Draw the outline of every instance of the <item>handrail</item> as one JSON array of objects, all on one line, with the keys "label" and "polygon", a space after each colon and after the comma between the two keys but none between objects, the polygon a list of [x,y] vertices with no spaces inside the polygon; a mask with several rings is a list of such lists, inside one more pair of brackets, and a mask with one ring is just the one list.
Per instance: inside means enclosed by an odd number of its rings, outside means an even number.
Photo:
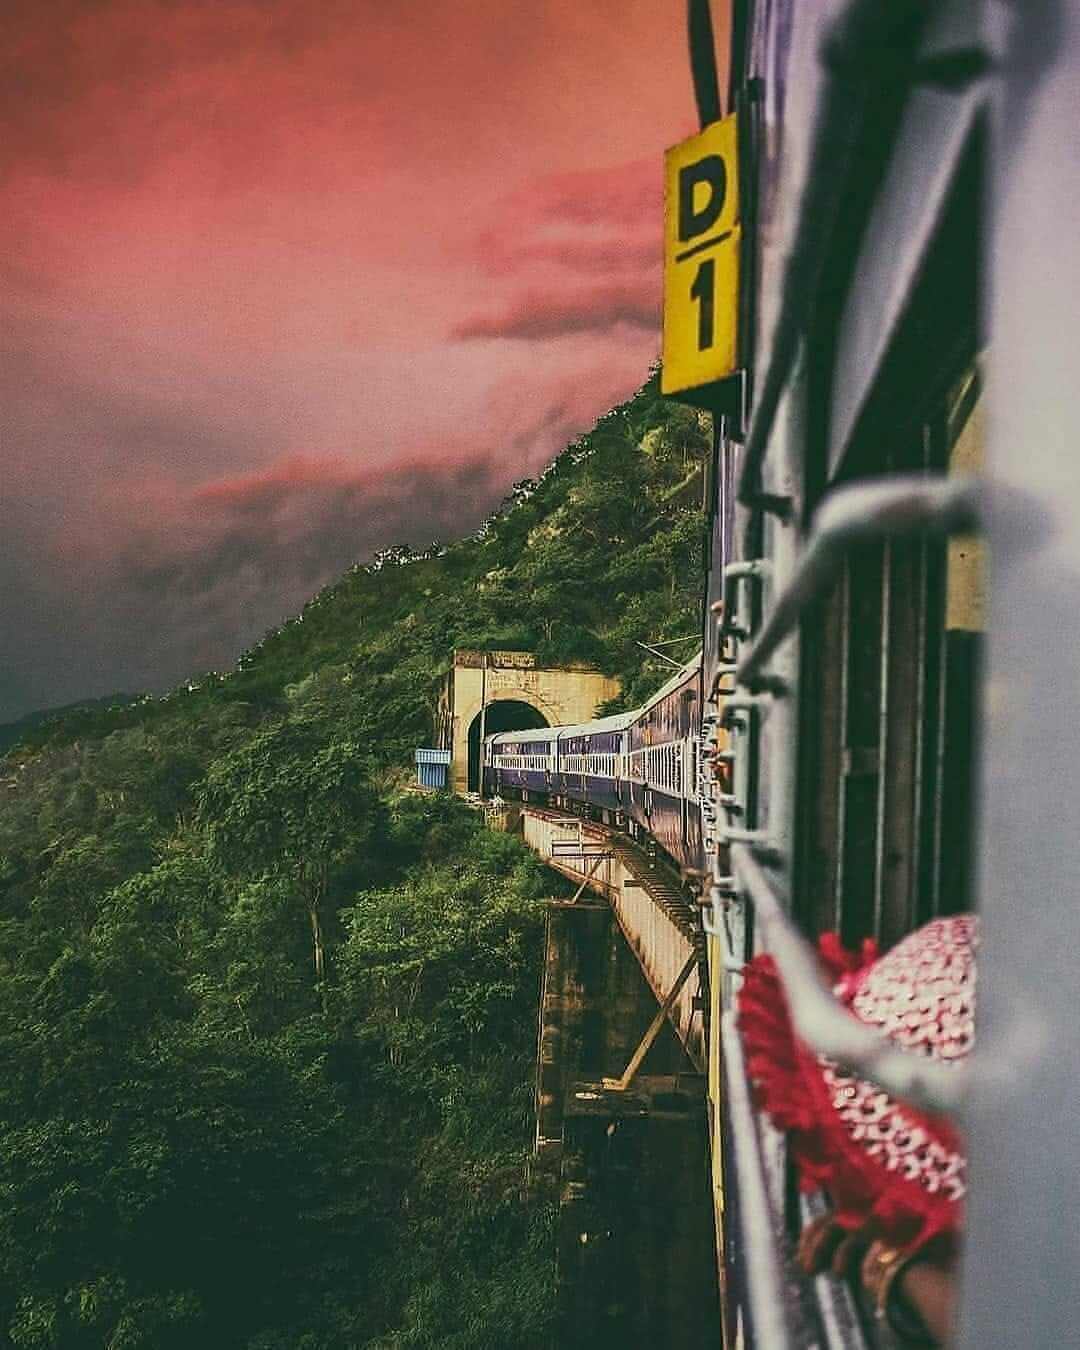
[{"label": "handrail", "polygon": [[822,594],[838,572],[848,549],[857,542],[922,533],[952,534],[974,530],[978,521],[978,487],[975,479],[914,475],[898,475],[838,488],[825,499],[816,516],[814,526],[792,576],[736,670],[736,683],[753,690],[766,687],[771,683],[762,668],[783,641],[795,630],[807,606]]},{"label": "handrail", "polygon": [[949,1065],[901,1049],[877,1031],[848,1013],[834,996],[811,947],[791,925],[764,872],[748,846],[734,843],[731,848],[732,868],[752,906],[755,926],[762,948],[772,956],[785,990],[794,1028],[800,1039],[814,1052],[834,1060],[894,1096],[935,1113],[956,1114],[964,1099],[969,1076],[965,1065]]},{"label": "handrail", "polygon": [[741,1042],[732,1011],[721,1016],[722,1061],[726,1102],[732,1135],[739,1160],[733,1171],[742,1231],[747,1297],[754,1344],[774,1350],[787,1350],[793,1343],[788,1323],[782,1263],[777,1244],[777,1223],[774,1219]]}]

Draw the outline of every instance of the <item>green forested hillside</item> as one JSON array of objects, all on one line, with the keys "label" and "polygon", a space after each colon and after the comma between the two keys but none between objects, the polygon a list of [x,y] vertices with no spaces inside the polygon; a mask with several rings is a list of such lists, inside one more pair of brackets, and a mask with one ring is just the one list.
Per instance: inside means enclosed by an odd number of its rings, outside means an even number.
[{"label": "green forested hillside", "polygon": [[543,897],[558,885],[515,840],[485,832],[462,803],[405,791],[414,746],[428,742],[435,689],[455,646],[531,647],[547,658],[588,658],[622,677],[628,704],[665,678],[634,641],[694,635],[699,625],[703,429],[694,415],[659,402],[654,382],[559,457],[539,482],[519,484],[504,509],[471,538],[415,556],[396,550],[349,573],[224,673],[202,676],[166,698],[81,709],[32,727],[0,763],[0,1342],[21,1347],[245,1347],[252,1349],[542,1346],[552,1316],[550,1211],[524,1191]]}]

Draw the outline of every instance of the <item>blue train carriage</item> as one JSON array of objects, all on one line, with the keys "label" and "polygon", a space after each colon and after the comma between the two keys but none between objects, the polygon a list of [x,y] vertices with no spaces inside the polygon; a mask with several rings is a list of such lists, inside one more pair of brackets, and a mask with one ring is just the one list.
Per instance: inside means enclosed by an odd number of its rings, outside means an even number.
[{"label": "blue train carriage", "polygon": [[703,866],[702,832],[699,795],[700,773],[700,732],[702,697],[702,664],[700,652],[682,668],[635,714],[628,730],[628,812],[639,832],[649,834],[682,868],[699,869]]},{"label": "blue train carriage", "polygon": [[627,739],[627,729],[635,713],[622,713],[583,724],[558,728],[556,771],[554,790],[560,797],[585,804],[606,823],[615,825],[626,808],[627,796],[625,786]]},{"label": "blue train carriage", "polygon": [[509,795],[526,799],[528,794],[546,798],[552,790],[555,762],[557,728],[534,729],[499,733],[485,739],[483,754],[483,779],[486,796]]}]

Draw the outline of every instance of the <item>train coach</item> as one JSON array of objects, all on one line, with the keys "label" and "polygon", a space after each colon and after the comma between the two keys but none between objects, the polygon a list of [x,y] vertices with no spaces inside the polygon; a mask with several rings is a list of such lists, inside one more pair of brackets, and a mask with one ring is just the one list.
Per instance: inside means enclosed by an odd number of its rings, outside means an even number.
[{"label": "train coach", "polygon": [[622,714],[560,729],[555,741],[556,764],[550,790],[555,799],[585,803],[603,819],[612,819],[625,809],[629,715]]},{"label": "train coach", "polygon": [[701,654],[680,668],[641,709],[576,725],[495,734],[485,739],[483,756],[485,792],[585,810],[596,819],[628,831],[632,836],[654,840],[680,869],[701,869],[703,858],[700,734],[701,730]]},{"label": "train coach", "polygon": [[639,831],[652,837],[681,868],[694,870],[702,865],[702,831],[699,789],[701,713],[701,662],[700,655],[677,672],[646,704],[632,715],[628,728],[628,816]]},{"label": "train coach", "polygon": [[545,798],[552,792],[556,768],[558,735],[562,727],[498,733],[485,738],[482,755],[484,791],[489,796],[520,797],[524,800]]}]

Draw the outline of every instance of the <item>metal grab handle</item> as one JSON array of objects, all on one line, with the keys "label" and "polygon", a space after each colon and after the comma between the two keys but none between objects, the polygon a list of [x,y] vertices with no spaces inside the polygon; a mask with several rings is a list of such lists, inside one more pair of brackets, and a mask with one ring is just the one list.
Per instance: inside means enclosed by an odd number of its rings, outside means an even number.
[{"label": "metal grab handle", "polygon": [[726,697],[721,718],[722,725],[726,730],[741,723],[736,714],[743,713],[752,715],[756,712],[766,716],[772,707],[771,698],[762,694],[740,695]]},{"label": "metal grab handle", "polygon": [[[765,580],[771,573],[770,560],[759,558],[750,560],[730,562],[723,568],[723,600],[720,615],[720,631],[722,636],[745,637],[749,631],[738,621],[738,587],[740,583]],[[722,666],[722,670],[735,670],[733,666]]]},{"label": "metal grab handle", "polygon": [[812,1050],[833,1060],[900,1099],[937,1113],[955,1114],[962,1105],[970,1076],[966,1066],[944,1064],[899,1048],[880,1033],[851,1015],[837,1002],[822,972],[812,948],[791,925],[762,868],[747,845],[733,844],[731,848],[732,864],[741,892],[752,902],[756,933],[760,934],[763,949],[772,956],[785,989],[794,1027],[801,1040]]},{"label": "metal grab handle", "polygon": [[725,898],[730,899],[735,898],[736,894],[733,886],[734,878],[724,878],[719,882],[713,882],[710,888],[708,908],[703,909],[701,918],[702,930],[707,936],[719,938],[721,946],[721,963],[725,972],[740,973],[746,962],[734,953],[731,934],[727,920],[726,907],[723,902]]},{"label": "metal grab handle", "polygon": [[969,532],[978,526],[978,485],[974,479],[901,475],[840,488],[827,497],[818,512],[813,529],[792,576],[736,670],[737,683],[752,690],[766,687],[771,682],[763,667],[784,640],[795,630],[805,609],[826,590],[838,573],[848,549],[857,542],[925,533],[949,534]]}]

